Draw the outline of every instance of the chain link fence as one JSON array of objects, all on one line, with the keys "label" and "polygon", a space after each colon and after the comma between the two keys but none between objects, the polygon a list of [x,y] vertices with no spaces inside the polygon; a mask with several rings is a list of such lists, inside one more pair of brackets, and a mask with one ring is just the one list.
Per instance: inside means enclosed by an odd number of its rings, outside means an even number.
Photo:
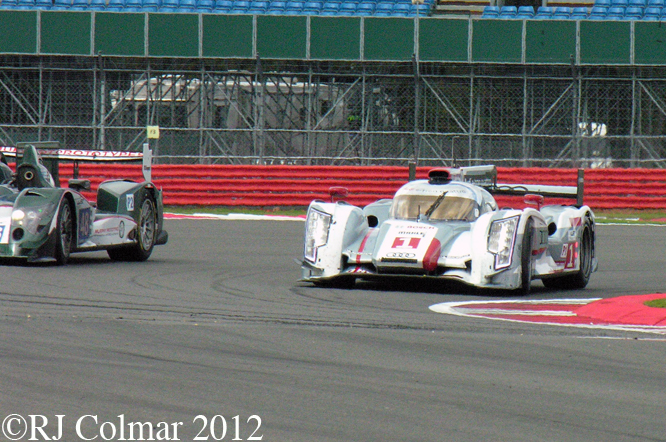
[{"label": "chain link fence", "polygon": [[284,164],[375,164],[464,165],[491,163],[506,166],[582,167],[640,167],[661,168],[666,166],[666,68],[563,66],[474,65],[430,63],[338,63],[255,60],[166,60],[87,57],[6,57],[0,60],[0,144],[11,145],[22,141],[55,140],[70,148],[138,151],[147,139],[146,126],[160,126],[160,138],[152,143],[159,163]]}]

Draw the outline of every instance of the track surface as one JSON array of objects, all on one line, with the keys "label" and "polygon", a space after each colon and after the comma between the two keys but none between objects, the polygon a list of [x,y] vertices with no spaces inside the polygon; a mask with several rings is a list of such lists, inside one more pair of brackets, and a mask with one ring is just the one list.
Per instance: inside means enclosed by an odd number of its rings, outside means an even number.
[{"label": "track surface", "polygon": [[[43,433],[54,437],[61,428],[64,440],[119,440],[123,428],[125,440],[139,440],[137,432],[130,439],[128,422],[151,423],[155,439],[193,441],[208,419],[208,426],[199,436],[221,436],[221,418],[214,419],[215,435],[208,430],[215,415],[225,416],[229,428],[223,440],[246,440],[254,430],[268,442],[303,441],[666,441],[665,340],[657,335],[462,318],[434,313],[427,307],[443,301],[503,299],[491,293],[476,294],[457,286],[436,287],[410,282],[397,287],[364,283],[354,290],[319,289],[298,282],[303,222],[267,222],[167,220],[170,244],[157,248],[147,263],[112,263],[104,253],[77,255],[67,267],[7,265],[0,268],[0,420],[11,414],[42,415],[50,420]],[[531,299],[606,297],[666,291],[666,228],[599,226],[597,243],[600,268],[585,291],[553,292],[534,281]],[[177,433],[164,431],[165,425],[177,425]],[[238,415],[238,438],[233,417]],[[35,440],[47,440],[37,431]],[[57,426],[56,415],[65,415]]]}]

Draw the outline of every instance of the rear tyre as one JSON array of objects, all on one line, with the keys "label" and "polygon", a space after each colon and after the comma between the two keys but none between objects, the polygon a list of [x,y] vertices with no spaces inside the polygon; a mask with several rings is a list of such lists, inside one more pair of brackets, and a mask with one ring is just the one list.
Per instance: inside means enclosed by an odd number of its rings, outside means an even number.
[{"label": "rear tyre", "polygon": [[586,222],[581,240],[579,244],[579,255],[580,267],[577,272],[562,277],[542,279],[545,287],[558,289],[581,289],[586,287],[589,281],[592,270],[593,249],[592,238],[592,231],[589,222]]},{"label": "rear tyre", "polygon": [[71,206],[67,200],[64,198],[59,207],[56,231],[57,238],[56,236],[55,258],[58,265],[65,265],[69,259],[71,253],[74,236],[74,227],[73,214]]},{"label": "rear tyre", "polygon": [[532,241],[533,237],[534,223],[532,219],[528,219],[526,223],[525,230],[521,247],[521,287],[518,291],[523,295],[528,295],[531,289],[532,273]]},{"label": "rear tyre", "polygon": [[109,257],[113,260],[122,261],[144,261],[148,259],[152,253],[155,243],[157,235],[157,215],[155,203],[151,197],[147,197],[142,203],[137,226],[137,242],[131,246],[111,249],[108,250]]}]

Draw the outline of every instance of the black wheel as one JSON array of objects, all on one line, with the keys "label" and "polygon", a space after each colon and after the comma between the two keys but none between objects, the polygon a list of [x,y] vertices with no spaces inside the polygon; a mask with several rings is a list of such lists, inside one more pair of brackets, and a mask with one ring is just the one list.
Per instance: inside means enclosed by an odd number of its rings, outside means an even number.
[{"label": "black wheel", "polygon": [[549,288],[562,289],[581,289],[586,287],[589,281],[592,270],[593,249],[591,225],[586,221],[583,232],[578,251],[579,255],[580,267],[577,272],[560,277],[554,278],[543,279],[544,285]]},{"label": "black wheel", "polygon": [[137,226],[137,242],[131,246],[119,248],[109,249],[108,253],[111,259],[121,261],[144,261],[148,259],[152,253],[153,248],[155,244],[157,233],[157,214],[155,204],[151,197],[147,197],[142,203]]},{"label": "black wheel", "polygon": [[65,265],[67,262],[71,253],[74,236],[74,229],[73,212],[69,203],[65,198],[60,205],[57,222],[56,235],[57,235],[56,239],[55,258],[58,265]]},{"label": "black wheel", "polygon": [[532,274],[532,244],[534,223],[532,219],[528,219],[526,223],[524,236],[523,237],[523,241],[521,245],[521,287],[518,291],[522,294],[525,295],[529,294],[531,288]]}]

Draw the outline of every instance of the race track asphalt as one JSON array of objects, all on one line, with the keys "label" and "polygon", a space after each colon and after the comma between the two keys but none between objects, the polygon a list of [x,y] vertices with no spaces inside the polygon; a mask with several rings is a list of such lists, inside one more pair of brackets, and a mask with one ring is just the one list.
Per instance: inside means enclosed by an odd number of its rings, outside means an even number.
[{"label": "race track asphalt", "polygon": [[[177,440],[250,440],[252,433],[266,442],[511,441],[666,441],[665,339],[657,334],[562,327],[465,318],[434,313],[428,307],[439,302],[511,298],[505,294],[477,293],[454,285],[361,283],[353,290],[323,289],[298,282],[303,222],[167,220],[170,244],[158,248],[146,263],[115,263],[99,252],[77,256],[67,267],[7,265],[0,267],[0,440],[41,440],[83,440],[139,440],[141,430],[144,440]],[[599,269],[585,290],[567,292],[548,290],[535,281],[529,299],[613,297],[666,291],[666,227],[598,226]]]}]

